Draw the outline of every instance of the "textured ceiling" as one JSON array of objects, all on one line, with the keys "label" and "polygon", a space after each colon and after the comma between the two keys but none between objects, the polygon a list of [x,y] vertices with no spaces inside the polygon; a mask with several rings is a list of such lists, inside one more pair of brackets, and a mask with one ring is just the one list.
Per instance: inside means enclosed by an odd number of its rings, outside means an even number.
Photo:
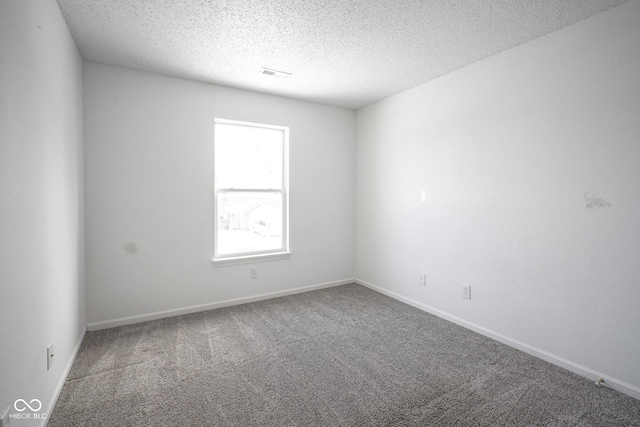
[{"label": "textured ceiling", "polygon": [[[83,59],[195,80],[352,108],[358,108],[425,82],[623,3],[628,0],[227,0],[57,0]],[[260,74],[261,66],[293,73],[289,78],[270,77]]]}]

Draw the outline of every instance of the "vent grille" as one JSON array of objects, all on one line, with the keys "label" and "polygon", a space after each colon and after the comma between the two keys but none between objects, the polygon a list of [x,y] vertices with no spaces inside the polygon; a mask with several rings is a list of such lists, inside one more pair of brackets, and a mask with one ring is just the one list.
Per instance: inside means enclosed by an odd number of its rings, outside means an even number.
[{"label": "vent grille", "polygon": [[264,75],[285,78],[291,76],[292,74],[288,72],[271,69],[264,67],[263,66],[260,72],[260,73]]}]

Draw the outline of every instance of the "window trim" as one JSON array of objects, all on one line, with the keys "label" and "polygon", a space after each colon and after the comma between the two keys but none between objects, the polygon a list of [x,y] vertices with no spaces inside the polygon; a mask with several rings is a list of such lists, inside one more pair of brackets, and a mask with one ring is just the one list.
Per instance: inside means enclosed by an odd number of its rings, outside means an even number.
[{"label": "window trim", "polygon": [[214,267],[221,267],[254,263],[272,261],[283,260],[291,258],[291,254],[290,250],[285,252],[281,252],[268,254],[255,255],[238,257],[230,258],[213,258],[212,261]]},{"label": "window trim", "polygon": [[[289,241],[289,162],[289,127],[258,123],[216,118],[214,122],[214,169],[215,167],[216,143],[215,124],[225,124],[278,130],[283,132],[283,164],[281,189],[217,188],[215,181],[215,169],[213,178],[214,202],[214,253],[212,259],[214,267],[284,259],[288,259],[291,255]],[[276,249],[264,251],[257,251],[248,253],[218,254],[218,196],[222,192],[234,193],[247,192],[261,192],[280,193],[282,197],[282,246]]]}]

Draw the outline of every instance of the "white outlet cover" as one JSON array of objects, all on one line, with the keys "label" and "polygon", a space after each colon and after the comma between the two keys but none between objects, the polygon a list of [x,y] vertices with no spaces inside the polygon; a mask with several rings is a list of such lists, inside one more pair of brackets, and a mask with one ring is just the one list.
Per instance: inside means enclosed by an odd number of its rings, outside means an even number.
[{"label": "white outlet cover", "polygon": [[54,356],[55,353],[54,352],[53,344],[52,344],[47,347],[47,370],[50,370],[54,362],[55,357]]},{"label": "white outlet cover", "polygon": [[463,298],[470,299],[471,299],[471,286],[469,285],[463,285]]}]

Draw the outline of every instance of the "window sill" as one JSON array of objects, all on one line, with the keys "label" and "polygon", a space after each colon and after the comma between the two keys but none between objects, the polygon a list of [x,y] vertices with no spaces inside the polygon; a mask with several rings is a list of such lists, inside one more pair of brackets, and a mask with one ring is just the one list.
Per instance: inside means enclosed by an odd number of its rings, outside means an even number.
[{"label": "window sill", "polygon": [[213,267],[221,267],[253,263],[288,259],[292,256],[290,252],[279,252],[277,253],[267,254],[247,256],[243,257],[223,258],[219,259],[212,259]]}]

